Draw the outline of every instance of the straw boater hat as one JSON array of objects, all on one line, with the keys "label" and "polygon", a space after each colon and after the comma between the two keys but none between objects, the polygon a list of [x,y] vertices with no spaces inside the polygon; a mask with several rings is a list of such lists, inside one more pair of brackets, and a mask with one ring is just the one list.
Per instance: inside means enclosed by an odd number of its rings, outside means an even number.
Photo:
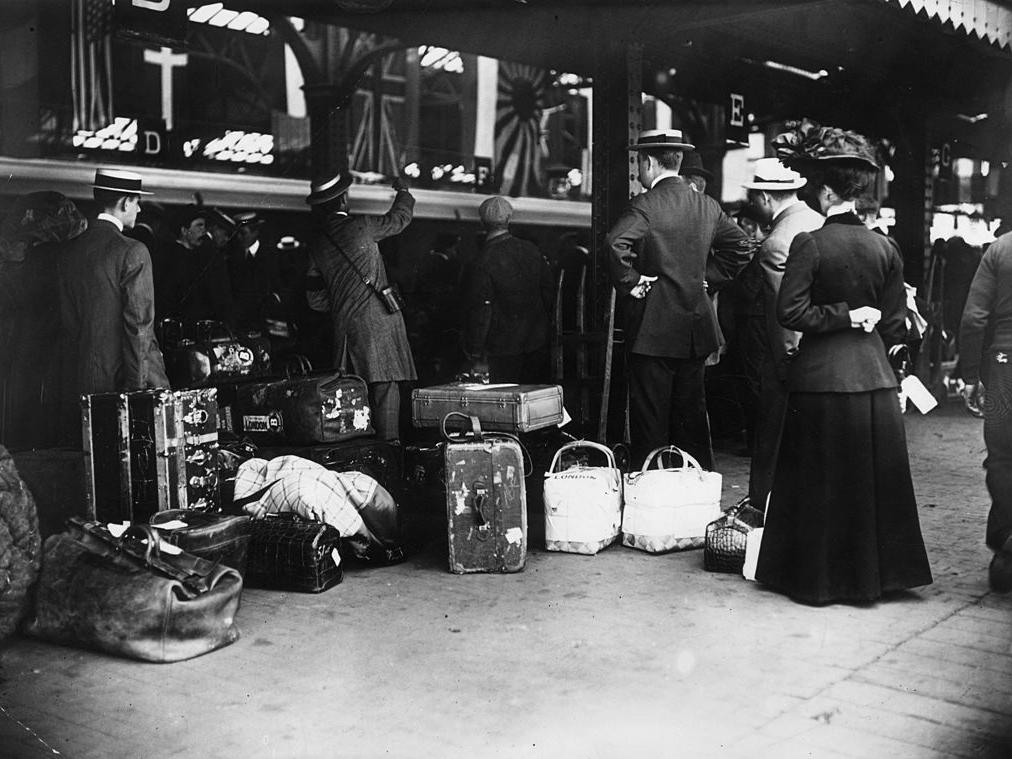
[{"label": "straw boater hat", "polygon": [[684,141],[682,130],[672,129],[667,130],[648,130],[641,133],[636,142],[627,146],[631,150],[652,149],[664,149],[693,150],[695,146]]},{"label": "straw boater hat", "polygon": [[744,188],[754,190],[777,191],[784,191],[797,190],[806,184],[807,180],[797,172],[787,168],[778,158],[771,157],[756,160],[753,179],[742,184]]},{"label": "straw boater hat", "polygon": [[142,190],[142,176],[133,172],[107,169],[97,169],[93,186],[96,189],[120,193],[127,195],[151,195],[154,193]]},{"label": "straw boater hat", "polygon": [[352,176],[338,173],[332,177],[313,181],[311,185],[311,191],[304,201],[311,206],[328,202],[346,193],[353,181]]},{"label": "straw boater hat", "polygon": [[282,236],[276,245],[276,247],[279,251],[288,252],[301,248],[302,244],[298,239],[293,236]]}]

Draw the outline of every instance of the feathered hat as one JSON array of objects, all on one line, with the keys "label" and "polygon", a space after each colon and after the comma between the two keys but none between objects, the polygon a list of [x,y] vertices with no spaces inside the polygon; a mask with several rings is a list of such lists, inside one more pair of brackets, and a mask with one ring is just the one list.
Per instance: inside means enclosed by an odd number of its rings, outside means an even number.
[{"label": "feathered hat", "polygon": [[772,144],[777,156],[786,167],[804,173],[804,168],[830,161],[841,162],[859,162],[877,171],[881,168],[875,147],[867,138],[855,132],[833,127],[824,127],[808,119],[800,121],[790,121],[785,124],[787,131],[776,137]]}]

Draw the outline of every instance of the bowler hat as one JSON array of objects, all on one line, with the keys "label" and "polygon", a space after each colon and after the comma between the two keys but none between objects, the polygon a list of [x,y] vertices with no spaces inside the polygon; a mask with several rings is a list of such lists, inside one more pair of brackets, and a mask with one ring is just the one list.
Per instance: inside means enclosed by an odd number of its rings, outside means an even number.
[{"label": "bowler hat", "polygon": [[636,142],[627,146],[631,150],[652,149],[666,149],[693,150],[695,146],[684,141],[682,130],[676,129],[666,130],[648,130],[641,133]]},{"label": "bowler hat", "polygon": [[333,176],[325,179],[316,180],[311,183],[311,191],[304,201],[311,206],[328,202],[340,196],[346,192],[354,181],[350,174],[344,175],[338,173]]},{"label": "bowler hat", "polygon": [[142,190],[142,176],[134,172],[106,169],[97,169],[93,186],[96,189],[120,193],[126,195],[152,195],[153,193]]},{"label": "bowler hat", "polygon": [[804,186],[807,180],[796,171],[788,168],[777,158],[771,157],[756,160],[753,179],[742,184],[747,189],[773,191],[781,190],[783,191],[796,190]]},{"label": "bowler hat", "polygon": [[679,172],[681,176],[686,177],[698,176],[704,178],[708,183],[714,181],[715,177],[711,172],[703,168],[701,156],[696,152],[684,152],[683,159]]},{"label": "bowler hat", "polygon": [[493,196],[482,202],[478,210],[481,221],[487,226],[503,226],[508,224],[512,218],[513,214],[513,207],[506,199],[500,196]]}]

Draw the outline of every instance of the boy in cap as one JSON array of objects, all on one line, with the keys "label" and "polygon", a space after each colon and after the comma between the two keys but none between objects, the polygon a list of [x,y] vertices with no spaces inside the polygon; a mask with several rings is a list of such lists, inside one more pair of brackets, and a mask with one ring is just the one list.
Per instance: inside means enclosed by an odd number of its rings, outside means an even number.
[{"label": "boy in cap", "polygon": [[751,258],[752,244],[746,234],[722,211],[715,199],[693,190],[679,174],[683,152],[695,147],[684,140],[680,130],[648,130],[629,149],[637,152],[640,182],[647,191],[634,198],[608,234],[611,277],[626,309],[631,440],[634,459],[639,463],[655,448],[673,444],[692,454],[705,469],[713,470],[713,457],[704,388],[705,359],[719,348],[720,335],[707,290],[715,290],[734,278]]},{"label": "boy in cap", "polygon": [[401,179],[394,180],[395,196],[390,210],[382,216],[349,215],[347,194],[352,182],[351,176],[339,174],[312,183],[306,202],[311,208],[313,229],[310,250],[311,261],[325,284],[329,297],[333,328],[334,366],[344,368],[349,358],[352,371],[363,377],[368,385],[372,422],[379,440],[397,440],[400,436],[400,384],[417,379],[399,300],[391,286],[378,246],[378,241],[400,233],[412,220],[414,199]]},{"label": "boy in cap", "polygon": [[163,358],[154,334],[155,309],[151,257],[145,245],[124,235],[123,231],[134,226],[140,207],[140,197],[152,193],[142,190],[142,177],[132,172],[97,169],[92,194],[101,211],[84,233],[69,243],[58,262],[58,284],[63,338],[64,386],[63,400],[70,436],[79,438],[78,398],[83,394],[169,387]]},{"label": "boy in cap", "polygon": [[484,247],[471,266],[469,281],[465,291],[465,351],[472,361],[487,356],[491,382],[542,383],[548,380],[549,317],[554,289],[549,265],[536,246],[511,235],[508,229],[514,210],[505,198],[495,196],[485,200],[479,207],[479,216],[486,231]]}]

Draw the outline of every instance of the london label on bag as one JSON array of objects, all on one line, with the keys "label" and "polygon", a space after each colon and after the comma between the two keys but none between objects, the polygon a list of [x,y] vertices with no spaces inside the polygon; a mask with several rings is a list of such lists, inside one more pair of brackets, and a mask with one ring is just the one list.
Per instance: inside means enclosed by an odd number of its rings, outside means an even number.
[{"label": "london label on bag", "polygon": [[247,415],[243,415],[242,420],[242,428],[244,432],[258,432],[278,434],[284,434],[284,426],[283,417],[280,412],[272,412],[267,414]]}]

